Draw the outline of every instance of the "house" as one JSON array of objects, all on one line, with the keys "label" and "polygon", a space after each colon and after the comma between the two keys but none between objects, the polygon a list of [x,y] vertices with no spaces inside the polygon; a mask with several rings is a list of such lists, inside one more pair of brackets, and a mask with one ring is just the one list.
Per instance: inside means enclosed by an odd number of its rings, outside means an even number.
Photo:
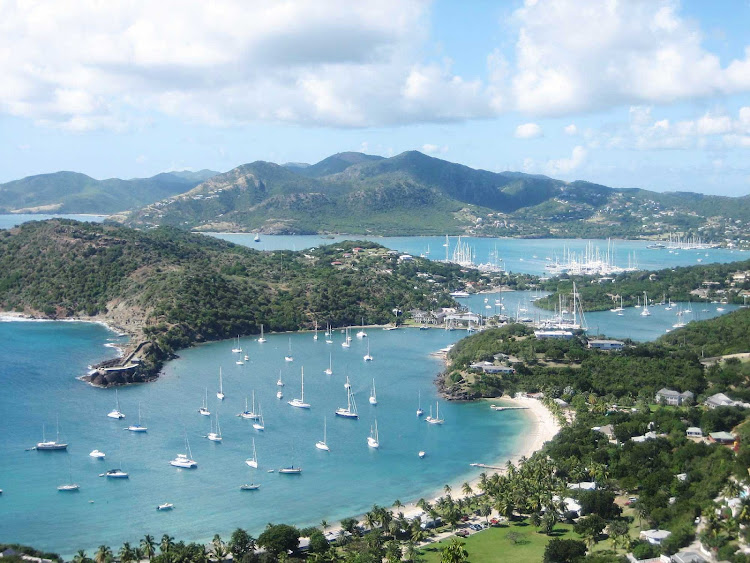
[{"label": "house", "polygon": [[600,432],[604,434],[610,440],[614,440],[615,436],[612,424],[598,427],[593,427],[592,430]]},{"label": "house", "polygon": [[718,393],[706,399],[704,403],[708,408],[713,409],[721,406],[725,406],[746,408],[750,408],[750,404],[737,401],[733,400],[726,395],[722,393]]},{"label": "house", "polygon": [[581,482],[579,483],[572,483],[568,484],[567,488],[574,490],[583,490],[590,491],[597,490],[597,482]]},{"label": "house", "polygon": [[534,330],[534,336],[538,339],[572,339],[574,334],[570,331],[562,330]]},{"label": "house", "polygon": [[639,533],[639,538],[645,540],[654,545],[661,545],[662,541],[663,541],[671,535],[671,532],[667,530],[649,529],[651,530],[644,530]]},{"label": "house", "polygon": [[688,402],[692,402],[694,398],[694,394],[692,392],[688,391],[681,393],[677,391],[665,388],[663,388],[656,392],[655,401],[658,403],[665,401],[667,405],[679,406]]},{"label": "house", "polygon": [[618,350],[622,350],[625,346],[624,342],[615,340],[608,340],[594,339],[588,341],[588,348],[592,349],[596,349],[605,351]]},{"label": "house", "polygon": [[484,361],[486,362],[476,362],[469,365],[470,369],[476,369],[481,370],[485,373],[490,374],[515,374],[515,369],[511,367],[499,365],[496,365],[490,362]]},{"label": "house", "polygon": [[690,438],[703,438],[703,436],[702,429],[698,427],[689,427],[686,431],[686,436]]},{"label": "house", "polygon": [[672,555],[671,560],[672,563],[704,563],[708,560],[699,553],[695,551],[689,550],[684,550]]},{"label": "house", "polygon": [[709,434],[709,439],[713,442],[721,444],[733,444],[735,440],[735,436],[731,433],[727,432],[713,432]]},{"label": "house", "polygon": [[660,437],[666,437],[666,434],[658,434],[653,431],[647,431],[644,435],[640,436],[634,436],[629,439],[636,443],[644,442],[648,440],[656,439]]}]

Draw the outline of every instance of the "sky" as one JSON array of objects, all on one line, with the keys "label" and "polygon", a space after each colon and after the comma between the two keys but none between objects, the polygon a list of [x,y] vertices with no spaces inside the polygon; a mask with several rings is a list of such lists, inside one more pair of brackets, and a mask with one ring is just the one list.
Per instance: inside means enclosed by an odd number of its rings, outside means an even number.
[{"label": "sky", "polygon": [[380,0],[371,3],[346,0],[57,0],[0,0],[0,182],[61,170],[79,171],[99,179],[145,177],[169,170],[227,170],[255,160],[314,163],[336,152],[357,151],[389,157],[410,149],[480,169],[544,174],[567,181],[580,179],[611,186],[738,196],[750,192],[750,0],[505,0]]}]

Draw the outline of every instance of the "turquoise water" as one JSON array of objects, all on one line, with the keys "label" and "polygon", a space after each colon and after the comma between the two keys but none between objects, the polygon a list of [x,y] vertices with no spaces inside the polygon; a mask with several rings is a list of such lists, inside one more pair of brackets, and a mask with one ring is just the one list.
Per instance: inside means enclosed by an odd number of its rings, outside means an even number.
[{"label": "turquoise water", "polygon": [[[465,237],[461,239],[472,248],[475,254],[475,263],[489,262],[495,249],[506,270],[517,273],[545,274],[545,266],[557,258],[561,261],[566,249],[579,254],[585,251],[588,244],[606,254],[607,240],[561,239],[519,239]],[[261,235],[261,242],[255,243],[253,234],[226,234],[220,233],[213,236],[239,244],[261,250],[272,250],[285,249],[298,250],[348,240],[370,240],[392,249],[418,256],[423,254],[432,259],[442,260],[446,258],[445,237],[370,237],[354,235],[325,238],[317,235],[301,236]],[[636,264],[641,269],[649,270],[716,262],[726,263],[750,258],[750,253],[738,250],[722,249],[692,250],[647,250],[647,241],[614,240],[614,264],[623,267]],[[451,254],[456,244],[456,237],[451,237],[449,250]]]},{"label": "turquoise water", "polygon": [[[419,391],[425,411],[437,399],[433,379],[442,363],[428,354],[464,336],[461,332],[371,329],[369,339],[374,362],[363,362],[368,342],[354,339],[349,350],[340,345],[344,336],[337,332],[331,346],[309,334],[290,335],[295,362],[285,362],[289,335],[269,335],[266,344],[240,339],[251,360],[243,366],[236,365],[231,341],[204,345],[180,352],[180,358],[168,363],[160,380],[149,384],[118,389],[120,406],[127,418],[117,421],[105,416],[115,405],[115,390],[94,388],[74,379],[87,371],[87,365],[114,355],[105,345],[119,339],[101,326],[85,323],[1,322],[0,331],[0,375],[4,391],[0,396],[3,431],[0,436],[0,540],[25,543],[67,554],[105,544],[116,546],[149,533],[159,538],[163,532],[185,540],[207,541],[217,532],[227,537],[238,525],[258,534],[269,521],[308,525],[362,513],[376,503],[383,505],[432,496],[446,484],[473,478],[479,473],[469,462],[491,462],[510,455],[520,447],[527,422],[523,411],[511,411],[495,417],[484,404],[439,404],[444,426],[430,426],[415,417]],[[265,416],[266,432],[255,432],[250,421],[237,418],[254,389]],[[42,438],[42,425],[46,424],[47,438],[53,437],[58,416],[62,440],[69,442],[68,452],[24,451]],[[211,413],[218,413],[224,440],[218,445],[202,437],[209,431],[210,420],[197,414],[207,387]],[[346,405],[345,374],[349,375],[361,414],[358,421],[336,418],[333,410]],[[167,463],[183,450],[187,434],[197,470],[178,470]],[[305,400],[313,405],[309,411],[291,408],[286,401],[300,395],[300,367],[305,367]],[[108,481],[97,474],[119,465],[131,475],[128,481]],[[381,446],[378,452],[367,448],[366,439],[377,415]],[[147,434],[128,433],[123,427],[136,421],[139,401]],[[287,476],[265,471],[291,464],[303,466],[302,476]],[[260,468],[252,469],[244,464],[255,436]],[[55,487],[69,481],[69,472],[82,489],[77,493],[59,493]],[[330,454],[316,449],[314,443],[322,438],[325,416]],[[221,365],[226,399],[222,404],[215,397]],[[375,377],[379,405],[368,405],[371,378]],[[258,492],[240,492],[239,485],[250,481],[262,484]],[[283,401],[275,397],[280,370],[285,384]],[[162,502],[174,502],[175,510],[167,513],[154,510]],[[106,462],[88,457],[93,448],[107,453]],[[333,376],[325,376],[330,351],[333,357]],[[418,459],[418,450],[426,450],[426,458]]]},{"label": "turquoise water", "polygon": [[8,229],[16,226],[24,222],[33,221],[40,221],[58,217],[80,221],[91,222],[101,222],[108,216],[104,215],[93,215],[63,214],[0,214],[0,229]]}]

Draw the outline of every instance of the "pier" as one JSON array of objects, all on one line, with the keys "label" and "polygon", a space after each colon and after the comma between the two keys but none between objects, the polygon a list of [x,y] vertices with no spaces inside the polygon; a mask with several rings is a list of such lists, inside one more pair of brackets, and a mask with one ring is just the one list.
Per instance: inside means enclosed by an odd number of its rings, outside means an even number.
[{"label": "pier", "polygon": [[489,406],[491,409],[496,411],[515,410],[524,410],[529,408],[526,406],[498,406],[493,404]]}]

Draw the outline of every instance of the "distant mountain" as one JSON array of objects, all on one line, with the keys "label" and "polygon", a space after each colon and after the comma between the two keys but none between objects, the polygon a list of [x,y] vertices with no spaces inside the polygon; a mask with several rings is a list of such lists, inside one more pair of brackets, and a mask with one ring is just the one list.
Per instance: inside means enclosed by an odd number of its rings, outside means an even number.
[{"label": "distant mountain", "polygon": [[202,170],[197,172],[185,171],[162,173],[150,178],[140,178],[125,180],[115,178],[103,180],[97,180],[84,174],[72,172],[60,172],[32,176],[0,185],[0,212],[27,212],[94,213],[109,214],[140,207],[189,190],[218,173],[208,170]]},{"label": "distant mountain", "polygon": [[368,233],[384,235],[449,234],[465,233],[492,236],[555,237],[663,237],[672,232],[690,233],[710,240],[750,233],[750,197],[734,198],[688,193],[659,193],[637,189],[616,189],[584,181],[566,182],[543,176],[511,172],[495,173],[445,161],[413,150],[388,158],[356,153],[339,153],[310,166],[282,166],[258,160],[212,178],[185,193],[172,196],[114,219],[131,226],[169,225],[205,231],[260,231],[270,233]]}]

